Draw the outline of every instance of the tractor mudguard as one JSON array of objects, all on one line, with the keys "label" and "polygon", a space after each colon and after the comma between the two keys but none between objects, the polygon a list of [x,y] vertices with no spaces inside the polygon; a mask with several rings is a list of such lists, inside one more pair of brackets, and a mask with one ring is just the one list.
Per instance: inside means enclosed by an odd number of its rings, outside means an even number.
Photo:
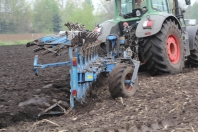
[{"label": "tractor mudguard", "polygon": [[186,29],[187,33],[188,31],[189,43],[190,50],[192,50],[196,49],[197,51],[197,46],[195,44],[195,36],[198,30],[198,25],[194,26],[187,26]]},{"label": "tractor mudguard", "polygon": [[114,23],[110,21],[106,21],[102,23],[98,26],[102,28],[101,30],[101,34],[98,38],[98,41],[99,39],[102,43],[106,42],[106,39],[108,35],[113,34],[118,34],[119,35],[120,34],[120,30],[118,24]]},{"label": "tractor mudguard", "polygon": [[[174,16],[170,14],[168,14],[164,12],[160,14],[153,14],[147,15],[140,20],[136,30],[136,35],[139,39],[140,38],[151,36],[159,32],[160,31],[165,20],[170,19],[174,20],[177,24],[178,23],[180,29],[181,27],[180,23],[179,25],[179,20]],[[153,22],[151,28],[152,29],[144,29],[143,27],[143,23],[146,21],[148,21],[148,19],[152,20]]]}]

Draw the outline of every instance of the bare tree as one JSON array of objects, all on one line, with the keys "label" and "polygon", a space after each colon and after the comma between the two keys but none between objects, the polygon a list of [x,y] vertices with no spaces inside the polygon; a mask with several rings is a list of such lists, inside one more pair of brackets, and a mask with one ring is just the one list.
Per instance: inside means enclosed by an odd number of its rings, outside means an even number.
[{"label": "bare tree", "polygon": [[3,33],[13,32],[14,33],[27,32],[28,30],[28,26],[31,18],[30,11],[30,7],[26,2],[26,0],[0,0],[0,32]]},{"label": "bare tree", "polygon": [[99,23],[109,19],[112,19],[114,14],[114,10],[113,12],[114,8],[113,1],[99,0],[96,6],[95,7],[95,14],[99,16],[100,18]]}]

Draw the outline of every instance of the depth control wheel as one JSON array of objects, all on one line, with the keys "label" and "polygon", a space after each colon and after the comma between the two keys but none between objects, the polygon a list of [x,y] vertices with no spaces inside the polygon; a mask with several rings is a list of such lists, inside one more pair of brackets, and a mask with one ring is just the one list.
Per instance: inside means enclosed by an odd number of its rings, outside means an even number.
[{"label": "depth control wheel", "polygon": [[138,85],[138,79],[136,79],[134,86],[130,86],[130,83],[129,83],[132,78],[133,73],[134,69],[131,65],[124,63],[119,63],[121,64],[117,64],[112,70],[109,75],[109,91],[111,95],[113,98],[122,97],[128,97],[133,96],[136,92]]}]

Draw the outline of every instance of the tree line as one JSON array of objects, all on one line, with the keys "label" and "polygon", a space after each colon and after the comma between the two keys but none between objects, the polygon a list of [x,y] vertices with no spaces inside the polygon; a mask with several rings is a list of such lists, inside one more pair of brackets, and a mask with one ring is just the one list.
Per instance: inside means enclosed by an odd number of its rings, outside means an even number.
[{"label": "tree line", "polygon": [[[113,18],[113,1],[110,2],[105,0],[97,0],[98,4],[97,6],[94,6],[92,2],[94,0],[83,0],[85,1],[79,0],[35,0],[32,2],[29,0],[0,0],[0,33],[43,33],[58,32],[61,30],[65,30],[64,23],[69,22],[80,23],[85,25],[86,29],[91,30],[95,27],[95,25],[109,19]],[[198,7],[198,3],[195,2],[192,6],[188,6],[184,17],[188,19],[193,18],[198,20],[198,13],[197,11]]]},{"label": "tree line", "polygon": [[95,10],[92,0],[64,0],[34,0],[34,2],[27,0],[0,0],[0,33],[43,33],[58,32],[61,30],[65,30],[64,23],[69,22],[80,23],[85,25],[86,29],[93,30],[96,24],[108,19],[112,17],[105,8],[110,2],[106,2],[105,0],[100,0],[100,5]]},{"label": "tree line", "polygon": [[197,21],[197,25],[198,23],[198,1],[196,2],[191,6],[188,6],[185,11],[186,11],[185,14],[185,18],[188,19],[196,19]]}]

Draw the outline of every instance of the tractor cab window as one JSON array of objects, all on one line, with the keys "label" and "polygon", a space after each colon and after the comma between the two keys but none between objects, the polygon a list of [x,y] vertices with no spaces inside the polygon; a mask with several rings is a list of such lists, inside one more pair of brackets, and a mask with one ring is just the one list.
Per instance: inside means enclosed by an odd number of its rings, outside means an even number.
[{"label": "tractor cab window", "polygon": [[143,7],[145,8],[146,6],[145,7],[145,2],[142,0],[120,0],[120,9],[118,9],[119,15],[123,17],[125,16],[132,17],[137,17],[138,15],[137,16],[135,15],[132,14],[136,14],[137,11],[135,10],[138,9],[142,11]]},{"label": "tractor cab window", "polygon": [[169,8],[167,0],[152,0],[152,8],[157,11],[164,12],[170,13],[169,12]]},{"label": "tractor cab window", "polygon": [[133,10],[132,6],[133,6],[132,0],[121,0],[121,14],[123,15],[127,14],[132,13],[132,8]]}]

